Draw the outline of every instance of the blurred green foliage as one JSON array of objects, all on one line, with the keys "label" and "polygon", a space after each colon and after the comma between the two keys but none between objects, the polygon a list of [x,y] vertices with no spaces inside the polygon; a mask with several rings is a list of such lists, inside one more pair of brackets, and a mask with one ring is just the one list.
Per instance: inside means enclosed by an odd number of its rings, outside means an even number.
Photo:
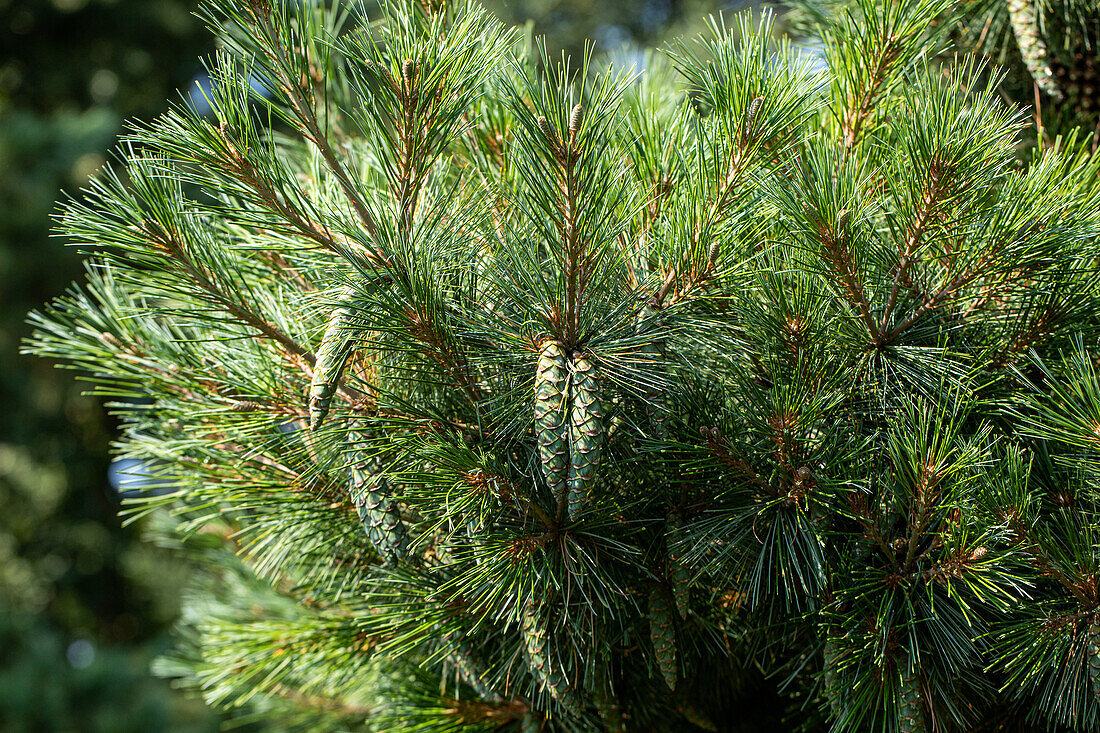
[{"label": "blurred green foliage", "polygon": [[217,719],[199,702],[180,695],[149,674],[150,659],[167,645],[167,629],[178,613],[178,588],[185,580],[187,568],[167,552],[138,543],[136,529],[122,529],[116,499],[107,479],[113,422],[98,402],[81,395],[82,385],[48,364],[17,355],[27,311],[61,292],[80,272],[80,255],[51,236],[51,214],[60,195],[75,193],[104,162],[127,117],[151,118],[165,109],[176,88],[186,88],[213,44],[185,0],[0,0],[0,275],[0,488],[0,730],[140,731],[217,729]]},{"label": "blurred green foliage", "polygon": [[555,53],[562,51],[575,55],[582,53],[587,39],[597,44],[597,51],[612,52],[623,46],[652,47],[677,36],[702,31],[706,16],[717,11],[730,12],[761,4],[756,0],[622,0],[607,2],[594,0],[483,0],[505,23],[521,25],[530,19],[535,33],[547,35],[549,48]]}]

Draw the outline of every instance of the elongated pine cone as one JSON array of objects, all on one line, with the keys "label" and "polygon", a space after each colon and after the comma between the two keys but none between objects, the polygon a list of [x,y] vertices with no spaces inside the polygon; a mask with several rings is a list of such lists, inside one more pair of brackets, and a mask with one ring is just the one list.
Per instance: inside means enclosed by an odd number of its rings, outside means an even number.
[{"label": "elongated pine cone", "polygon": [[309,427],[311,431],[318,429],[328,414],[331,401],[338,387],[341,376],[352,350],[353,340],[349,331],[349,324],[351,313],[348,307],[341,305],[332,311],[320,346],[317,351],[310,388],[308,408],[309,418]]},{"label": "elongated pine cone", "polygon": [[914,669],[910,669],[903,658],[899,661],[900,681],[897,700],[898,711],[898,727],[899,733],[923,733],[927,730],[924,711],[924,703],[919,673]]},{"label": "elongated pine cone", "polygon": [[1029,73],[1041,89],[1054,99],[1061,100],[1063,95],[1055,80],[1048,47],[1042,33],[1041,22],[1042,8],[1038,0],[1006,0],[1006,5],[1019,50]]},{"label": "elongated pine cone", "polygon": [[651,640],[659,670],[666,684],[671,690],[675,690],[678,679],[676,637],[673,614],[665,595],[663,587],[655,585],[650,588],[649,609]]},{"label": "elongated pine cone", "polygon": [[556,501],[560,503],[566,496],[569,467],[569,431],[567,401],[568,362],[563,346],[555,341],[547,341],[542,345],[536,370],[534,417],[539,446],[541,468],[546,481]]},{"label": "elongated pine cone", "polygon": [[588,502],[599,464],[605,438],[603,418],[599,400],[599,388],[594,366],[585,355],[576,355],[573,361],[570,388],[570,462],[568,478],[568,514],[574,519]]},{"label": "elongated pine cone", "polygon": [[552,658],[552,651],[550,647],[547,620],[536,603],[528,603],[522,616],[521,629],[529,667],[544,689],[553,699],[569,708],[575,708],[573,691],[565,677]]},{"label": "elongated pine cone", "polygon": [[1087,664],[1090,687],[1092,693],[1098,702],[1100,702],[1100,622],[1094,619],[1087,631]]},{"label": "elongated pine cone", "polygon": [[350,495],[369,540],[388,565],[396,565],[408,556],[407,530],[401,518],[398,502],[393,498],[389,482],[383,473],[379,456],[370,454],[365,437],[353,424],[348,431],[349,451]]}]

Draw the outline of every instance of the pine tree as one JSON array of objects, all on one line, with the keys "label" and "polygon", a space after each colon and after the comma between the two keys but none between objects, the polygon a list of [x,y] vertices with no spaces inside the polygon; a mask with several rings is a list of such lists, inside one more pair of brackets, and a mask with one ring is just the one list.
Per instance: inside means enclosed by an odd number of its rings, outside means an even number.
[{"label": "pine tree", "polygon": [[[1094,691],[1100,567],[1100,380],[1094,362],[1100,312],[1100,162],[1074,134],[1022,156],[1026,117],[1000,99],[1000,74],[974,61],[940,65],[952,3],[942,0],[862,1],[827,28],[826,69],[777,40],[769,15],[712,21],[706,34],[622,66],[550,58],[468,0],[385,3],[377,15],[335,3],[210,0],[204,17],[223,38],[209,120],[180,109],[133,131],[122,150],[126,176],[106,173],[64,212],[63,228],[89,249],[88,281],[38,315],[30,350],[85,371],[126,421],[118,451],[154,466],[176,491],[135,502],[132,512],[174,511],[190,539],[225,535],[244,565],[222,549],[205,560],[225,581],[191,600],[198,620],[189,644],[165,670],[188,677],[212,703],[307,729],[572,731],[777,729],[888,730],[972,730],[987,725],[1100,729],[1100,703]],[[270,98],[256,100],[247,79],[269,83]]]}]

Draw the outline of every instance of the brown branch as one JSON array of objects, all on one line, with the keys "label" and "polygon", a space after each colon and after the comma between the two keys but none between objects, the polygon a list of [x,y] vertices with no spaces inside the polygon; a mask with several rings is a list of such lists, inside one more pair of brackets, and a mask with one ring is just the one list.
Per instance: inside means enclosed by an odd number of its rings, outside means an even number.
[{"label": "brown branch", "polygon": [[[577,129],[571,123],[568,140],[560,141],[557,132],[546,117],[540,115],[535,123],[544,136],[553,158],[553,167],[556,175],[559,199],[557,203],[560,216],[554,221],[560,241],[562,261],[561,266],[566,282],[566,300],[558,325],[562,341],[569,347],[576,346],[579,340],[580,320],[580,306],[587,280],[584,270],[586,265],[584,240],[579,236],[577,188],[578,184],[576,167],[579,160],[579,151],[576,138]],[[576,106],[573,115],[579,115],[580,104]]]},{"label": "brown branch", "polygon": [[326,226],[310,219],[278,194],[268,179],[260,175],[246,155],[242,154],[238,146],[232,138],[229,129],[223,124],[217,129],[227,148],[229,161],[218,161],[226,165],[230,173],[247,186],[259,197],[262,202],[289,222],[295,231],[318,244],[333,253],[340,254],[349,249],[363,254],[374,266],[383,267],[390,265],[388,260],[383,254],[349,238],[334,233]]},{"label": "brown branch", "polygon": [[277,72],[282,89],[286,93],[292,108],[300,123],[299,132],[317,147],[328,168],[336,178],[346,198],[356,213],[362,225],[373,237],[377,232],[377,225],[363,200],[319,125],[312,103],[302,94],[302,79],[292,77],[286,72],[291,65],[279,40],[278,33],[271,20],[270,14],[256,14],[257,25],[263,33],[267,42],[265,51]]},{"label": "brown branch", "polygon": [[885,39],[871,75],[868,87],[858,99],[858,103],[846,108],[842,125],[845,147],[850,148],[854,146],[860,136],[864,123],[874,109],[874,105],[882,91],[890,66],[900,54],[902,46],[897,36],[891,35]]},{"label": "brown branch", "polygon": [[328,712],[357,717],[369,717],[373,712],[371,708],[342,701],[331,697],[304,693],[276,683],[269,688],[270,693],[298,705]]},{"label": "brown branch", "polygon": [[993,253],[989,252],[971,269],[956,277],[936,293],[926,298],[918,308],[900,323],[882,335],[876,342],[882,345],[890,343],[914,323],[946,299],[954,295],[958,289],[968,284],[981,275],[981,268],[992,260]]},{"label": "brown branch", "polygon": [[[735,186],[747,168],[750,157],[746,153],[747,137],[742,137],[741,143],[729,162],[726,174],[720,183],[717,194],[711,202],[704,216],[697,224],[693,232],[692,239],[679,264],[668,272],[660,288],[653,299],[655,307],[661,307],[666,299],[673,291],[673,286],[680,280],[691,263],[692,253],[699,244],[705,232],[710,234],[721,221]],[[681,296],[694,287],[706,281],[713,273],[720,251],[717,241],[708,248],[707,260],[703,268],[688,279],[683,288],[677,295]]]},{"label": "brown branch", "polygon": [[408,308],[404,314],[409,328],[409,334],[429,347],[428,356],[459,386],[463,389],[474,404],[478,403],[482,398],[481,390],[476,380],[471,376],[469,363],[463,354],[452,349],[445,336],[436,326],[428,315],[422,314],[414,308]]},{"label": "brown branch", "polygon": [[910,225],[906,241],[901,250],[892,285],[880,324],[880,333],[886,330],[896,302],[900,287],[905,282],[912,263],[938,205],[945,186],[944,178],[951,173],[946,165],[936,159],[931,162],[929,170],[929,180],[923,190],[920,207]]},{"label": "brown branch", "polygon": [[155,249],[160,250],[176,261],[187,276],[198,286],[217,301],[223,309],[241,323],[257,330],[265,337],[277,343],[290,353],[302,358],[312,366],[315,361],[315,356],[311,351],[300,345],[280,329],[225,293],[208,273],[190,257],[181,243],[155,220],[145,220],[143,230]]},{"label": "brown branch", "polygon": [[934,505],[937,494],[936,490],[941,479],[938,472],[939,466],[923,463],[920,468],[915,489],[915,501],[910,505],[909,518],[909,536],[905,560],[902,566],[906,571],[910,570],[916,557],[916,552],[919,540],[924,534],[930,521],[928,514],[929,509]]},{"label": "brown branch", "polygon": [[1050,558],[1024,525],[1017,513],[1013,512],[1008,518],[1011,529],[1019,538],[1024,551],[1030,556],[1037,569],[1042,573],[1054,579],[1076,598],[1085,609],[1096,609],[1098,605],[1098,600],[1095,596],[1091,597],[1078,584],[1073,581],[1054,565]]},{"label": "brown branch", "polygon": [[862,495],[858,494],[853,498],[848,499],[853,515],[861,526],[864,534],[876,544],[885,558],[889,561],[895,573],[900,572],[900,568],[897,560],[896,553],[892,549],[878,526],[873,520],[867,508],[865,499]]},{"label": "brown branch", "polygon": [[397,125],[400,142],[399,180],[397,189],[394,194],[400,204],[402,223],[405,231],[412,231],[415,209],[425,174],[416,144],[422,130],[430,126],[431,119],[420,120],[417,111],[420,94],[417,83],[422,76],[415,62],[407,58],[403,64],[402,81],[397,84],[398,93],[402,106],[402,115]]},{"label": "brown branch", "polygon": [[838,217],[838,224],[832,225],[817,219],[817,235],[823,249],[823,257],[840,278],[847,295],[846,300],[857,308],[861,319],[867,328],[872,340],[877,343],[881,340],[881,333],[870,311],[870,307],[863,287],[856,277],[855,267],[847,246],[847,235],[841,229],[839,220],[847,214],[845,209]]}]

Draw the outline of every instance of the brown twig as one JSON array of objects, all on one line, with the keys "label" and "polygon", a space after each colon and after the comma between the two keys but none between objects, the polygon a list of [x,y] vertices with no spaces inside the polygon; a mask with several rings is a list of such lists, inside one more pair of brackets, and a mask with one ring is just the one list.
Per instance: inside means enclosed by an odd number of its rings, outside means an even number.
[{"label": "brown twig", "polygon": [[929,223],[932,219],[945,186],[945,178],[951,173],[948,167],[937,159],[930,164],[928,181],[924,187],[919,208],[910,224],[905,243],[901,250],[892,285],[880,324],[880,332],[886,330],[896,302],[900,287],[907,277],[917,251],[921,244]]},{"label": "brown twig", "polygon": [[303,95],[301,78],[291,78],[287,71],[291,66],[269,13],[256,16],[257,24],[263,33],[267,42],[265,52],[278,74],[280,85],[287,96],[293,110],[300,123],[299,132],[317,147],[326,165],[336,178],[347,200],[355,211],[362,225],[372,236],[377,234],[377,226],[366,205],[321,128],[311,101]]},{"label": "brown twig", "polygon": [[303,358],[311,367],[315,360],[315,354],[299,344],[279,328],[248,308],[243,304],[226,293],[209,273],[189,255],[184,247],[173,233],[165,229],[155,220],[145,220],[143,230],[155,249],[160,250],[176,261],[192,282],[213,298],[225,311],[243,324],[255,329],[263,336],[277,343],[290,353]]}]

